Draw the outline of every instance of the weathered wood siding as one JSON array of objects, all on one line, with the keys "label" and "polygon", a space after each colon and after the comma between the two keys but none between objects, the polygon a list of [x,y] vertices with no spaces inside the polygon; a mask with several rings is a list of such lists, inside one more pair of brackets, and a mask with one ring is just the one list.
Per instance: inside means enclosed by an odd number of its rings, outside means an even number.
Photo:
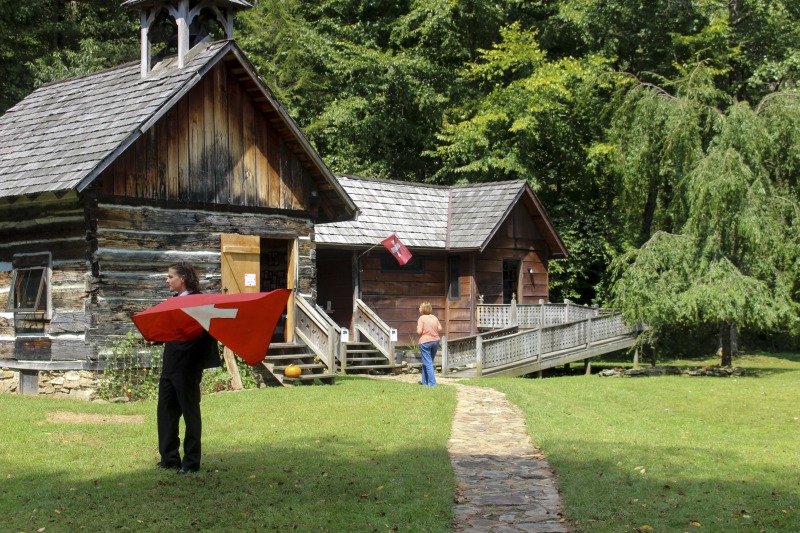
[{"label": "weathered wood siding", "polygon": [[[517,300],[521,303],[538,303],[540,298],[548,302],[547,244],[534,225],[532,216],[525,205],[520,203],[515,208],[482,253],[414,253],[424,256],[424,272],[381,271],[381,255],[389,253],[377,249],[361,258],[360,287],[361,298],[390,326],[398,329],[398,345],[408,345],[411,338],[416,343],[416,325],[419,303],[429,300],[444,327],[444,333],[452,339],[475,334],[474,305],[479,295],[483,295],[485,303],[501,303],[503,295],[503,261],[510,259],[520,261],[521,275],[521,290]],[[339,325],[349,326],[352,315],[352,283],[346,278],[352,270],[351,252],[331,249],[319,250],[320,286],[319,303],[324,306],[330,299],[336,312],[332,315]],[[459,298],[450,299],[448,293],[448,256],[459,256]],[[339,311],[342,306],[347,306],[347,311]],[[529,268],[535,269],[533,274],[528,273]]]},{"label": "weathered wood siding", "polygon": [[269,208],[315,212],[318,206],[313,202],[314,183],[310,172],[232,72],[221,61],[185,96],[104,171],[96,183],[100,194],[169,202],[232,205],[243,207]]},{"label": "weathered wood siding", "polygon": [[[508,259],[521,260],[521,294],[516,295],[519,303],[538,303],[539,299],[549,302],[549,281],[546,261],[547,253],[547,244],[534,225],[530,215],[524,205],[518,204],[486,248],[476,259],[476,269],[475,278],[477,295],[483,295],[485,303],[491,304],[502,303],[502,282],[503,260]],[[528,268],[534,268],[534,274],[528,274]]]},{"label": "weathered wood siding", "polygon": [[394,271],[382,271],[380,256],[389,252],[377,249],[361,259],[361,298],[369,306],[390,326],[398,330],[398,345],[408,345],[410,339],[417,342],[416,325],[419,314],[418,309],[421,302],[428,301],[432,304],[434,314],[445,323],[446,275],[447,260],[445,254],[418,254],[424,257],[424,271],[420,273],[409,273]]},{"label": "weathered wood siding", "polygon": [[52,194],[45,194],[33,199],[23,197],[14,202],[3,201],[0,205],[3,215],[0,219],[0,358],[13,357],[15,349],[14,314],[3,312],[8,301],[14,255],[49,252],[52,256],[51,271],[51,291],[52,317],[45,325],[43,336],[49,339],[47,349],[42,348],[43,342],[37,342],[37,358],[50,361],[82,359],[90,355],[91,351],[84,338],[87,322],[84,306],[91,279],[91,269],[87,257],[89,249],[83,203],[74,193],[60,198]]},{"label": "weathered wood siding", "polygon": [[183,209],[168,209],[146,206],[128,206],[100,202],[88,213],[92,224],[97,228],[93,235],[96,242],[96,250],[92,255],[98,274],[92,281],[92,296],[89,306],[93,318],[89,334],[93,342],[102,342],[108,335],[121,335],[134,328],[130,315],[157,303],[167,297],[166,272],[169,264],[179,260],[188,260],[196,266],[201,279],[201,289],[210,292],[219,291],[221,279],[220,260],[220,233],[231,233],[288,239],[299,238],[298,274],[298,291],[305,294],[316,295],[316,271],[314,245],[310,238],[313,223],[307,218],[278,215],[221,212]]},{"label": "weathered wood siding", "polygon": [[476,254],[453,254],[460,258],[460,269],[458,281],[459,289],[459,297],[451,300],[446,284],[445,289],[446,295],[445,300],[446,312],[439,319],[445,318],[444,331],[448,338],[453,339],[471,335],[474,323],[473,316],[474,311],[473,306],[475,299],[471,265]]}]

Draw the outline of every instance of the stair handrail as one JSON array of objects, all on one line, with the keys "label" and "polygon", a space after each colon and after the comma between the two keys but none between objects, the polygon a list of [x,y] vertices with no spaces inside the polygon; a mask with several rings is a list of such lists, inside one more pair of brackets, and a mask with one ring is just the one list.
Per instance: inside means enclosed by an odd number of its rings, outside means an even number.
[{"label": "stair handrail", "polygon": [[363,335],[388,359],[391,366],[394,367],[395,363],[395,345],[396,341],[392,339],[392,329],[364,302],[360,299],[355,299],[354,326],[356,335]]},{"label": "stair handrail", "polygon": [[336,360],[339,356],[339,341],[342,329],[334,323],[324,312],[320,312],[317,306],[310,303],[301,296],[295,296],[296,317],[295,324],[295,332],[321,360],[327,366],[330,373],[335,373]]}]

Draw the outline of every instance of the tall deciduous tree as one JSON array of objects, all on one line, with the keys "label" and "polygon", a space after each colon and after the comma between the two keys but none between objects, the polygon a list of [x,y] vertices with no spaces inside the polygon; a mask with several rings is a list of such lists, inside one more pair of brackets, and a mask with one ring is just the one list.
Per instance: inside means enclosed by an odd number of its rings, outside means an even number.
[{"label": "tall deciduous tree", "polygon": [[655,231],[640,248],[632,249],[615,260],[613,295],[630,322],[643,321],[651,325],[651,335],[656,335],[667,326],[709,324],[720,327],[723,364],[731,364],[730,330],[737,326],[753,329],[780,329],[797,331],[800,276],[796,261],[800,243],[797,191],[787,184],[786,155],[800,150],[795,137],[786,137],[785,124],[800,120],[800,106],[794,93],[775,95],[767,105],[755,110],[744,101],[728,105],[727,97],[713,87],[714,75],[724,74],[699,65],[675,86],[674,94],[646,83],[630,88],[628,106],[620,116],[619,130],[620,164],[628,181],[623,199],[636,212],[650,213],[649,200],[661,197],[660,218],[649,221]]},{"label": "tall deciduous tree", "polygon": [[120,7],[120,3],[103,0],[28,0],[24,2],[0,0],[0,113],[21,99],[37,85],[66,77],[102,70],[135,58],[138,52],[138,19],[135,14]]}]

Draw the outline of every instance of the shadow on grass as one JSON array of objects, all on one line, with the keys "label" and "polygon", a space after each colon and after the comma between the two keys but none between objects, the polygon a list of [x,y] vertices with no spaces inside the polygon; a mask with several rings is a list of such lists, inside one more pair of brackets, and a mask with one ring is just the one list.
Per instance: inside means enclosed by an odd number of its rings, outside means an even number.
[{"label": "shadow on grass", "polygon": [[[635,464],[626,459],[623,451],[618,460],[581,460],[574,454],[564,454],[565,450],[575,450],[585,446],[596,446],[597,442],[550,442],[548,446],[550,463],[558,473],[568,518],[573,523],[575,532],[667,531],[715,531],[736,532],[763,531],[800,531],[800,511],[797,504],[798,475],[777,467],[771,470],[770,461],[764,461],[763,470],[753,473],[754,465],[743,468],[740,477],[733,479],[722,479],[715,474],[715,466],[722,462],[746,465],[752,458],[730,453],[723,457],[712,450],[699,450],[695,448],[665,448],[659,451],[662,459],[656,464]],[[707,461],[698,465],[696,461],[698,455],[707,455]],[[677,476],[668,472],[681,472]]]},{"label": "shadow on grass", "polygon": [[[444,531],[449,529],[452,495],[450,482],[429,478],[424,467],[428,461],[446,461],[446,451],[409,447],[401,458],[364,452],[360,460],[344,459],[311,441],[296,443],[305,450],[265,442],[250,452],[225,453],[215,452],[205,455],[201,472],[180,477],[172,471],[155,471],[150,464],[117,465],[116,471],[80,479],[68,468],[15,475],[2,481],[3,498],[10,507],[3,520],[11,530],[77,531],[83,528],[90,531],[133,530],[164,531],[388,531]],[[415,471],[401,468],[409,456],[417,458],[421,468]],[[361,442],[339,442],[336,447],[364,448]],[[318,468],[320,452],[327,455],[322,468]]]},{"label": "shadow on grass", "polygon": [[[0,453],[0,515],[8,531],[309,531],[449,531],[455,487],[446,444],[455,391],[447,389],[428,391],[370,380],[343,380],[343,386],[260,390],[203,397],[203,458],[200,472],[181,477],[172,471],[156,471],[155,401],[123,405],[101,405],[34,398],[0,398],[0,415],[15,422],[7,425]],[[47,415],[52,411],[143,414],[143,424],[48,424]]]}]

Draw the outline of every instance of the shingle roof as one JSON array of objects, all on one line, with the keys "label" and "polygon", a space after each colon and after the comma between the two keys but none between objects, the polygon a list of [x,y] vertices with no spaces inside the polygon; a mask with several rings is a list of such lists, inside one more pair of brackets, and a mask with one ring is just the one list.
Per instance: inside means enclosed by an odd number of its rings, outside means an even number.
[{"label": "shingle roof", "polygon": [[480,248],[495,231],[522,192],[526,183],[522,181],[510,181],[457,187],[453,189],[452,212],[452,219],[450,233],[450,248]]},{"label": "shingle roof", "polygon": [[359,213],[356,220],[315,225],[315,241],[320,244],[359,247],[375,245],[394,232],[406,246],[413,248],[479,250],[486,246],[511,210],[523,196],[528,195],[538,211],[537,217],[546,224],[543,232],[551,247],[553,257],[566,256],[566,250],[530,187],[523,181],[512,181],[449,187],[340,175],[336,175],[339,182],[358,207]]},{"label": "shingle roof", "polygon": [[170,68],[173,58],[166,60],[146,78],[141,78],[139,63],[132,63],[98,73],[60,81],[40,87],[0,117],[0,197],[73,189],[165,104],[205,65],[228,44],[222,40],[201,49],[190,57],[184,69]]},{"label": "shingle roof", "polygon": [[316,241],[334,244],[374,245],[394,232],[406,246],[429,248],[445,248],[449,194],[448,188],[358,177],[337,175],[337,179],[360,210],[355,220],[316,225]]},{"label": "shingle roof", "polygon": [[131,63],[102,72],[60,81],[40,87],[0,117],[0,198],[53,191],[82,190],[128,146],[180,100],[211,68],[229,54],[235,56],[284,125],[284,135],[292,138],[309,157],[310,163],[317,169],[315,175],[326,215],[333,220],[353,216],[355,206],[292,119],[256,74],[254,69],[233,40],[197,44],[187,55],[184,68],[177,68],[177,57],[167,58],[157,65],[145,79],[141,77],[140,63]]}]

